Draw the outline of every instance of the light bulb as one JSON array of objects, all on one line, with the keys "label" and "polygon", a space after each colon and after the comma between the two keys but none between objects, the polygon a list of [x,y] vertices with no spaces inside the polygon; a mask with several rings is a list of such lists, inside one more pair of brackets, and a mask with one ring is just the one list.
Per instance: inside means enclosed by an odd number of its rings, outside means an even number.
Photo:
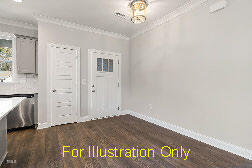
[{"label": "light bulb", "polygon": [[23,2],[23,0],[12,0],[19,3]]}]

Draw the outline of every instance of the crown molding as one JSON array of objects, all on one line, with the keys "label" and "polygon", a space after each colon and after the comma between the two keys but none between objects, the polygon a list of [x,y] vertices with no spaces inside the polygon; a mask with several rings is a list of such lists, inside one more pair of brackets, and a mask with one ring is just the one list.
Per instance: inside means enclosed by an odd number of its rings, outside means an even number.
[{"label": "crown molding", "polygon": [[[130,37],[121,34],[108,31],[76,23],[56,18],[43,15],[34,15],[38,22],[44,22],[51,23],[62,26],[70,28],[89,32],[107,36],[120,39],[126,40],[133,39],[139,36],[156,28],[157,27],[162,25],[186,13],[192,10],[197,7],[202,5],[209,0],[193,0],[188,3],[178,8],[170,13],[155,21],[151,23],[147,26],[141,30],[137,32]],[[0,18],[0,23],[8,25],[37,31],[37,26],[32,24],[23,22],[10,20],[5,18]]]},{"label": "crown molding", "polygon": [[130,38],[124,35],[112,32],[107,31],[100,29],[76,23],[52,17],[41,15],[34,15],[38,22],[41,22],[50,23],[62,26],[69,28],[75,29],[83,31],[85,31],[98,34],[107,36],[119,39],[127,40],[131,39]]},{"label": "crown molding", "polygon": [[193,0],[195,1],[191,1],[173,11],[162,17],[162,18],[155,21],[151,23],[143,29],[137,32],[131,36],[131,39],[133,39],[143,34],[152,30],[157,27],[162,25],[184,14],[194,9],[195,8],[200,6],[207,2],[209,0]]},{"label": "crown molding", "polygon": [[13,26],[26,29],[35,30],[37,31],[37,26],[29,23],[18,21],[16,21],[4,18],[0,18],[0,23],[3,24],[11,26]]}]

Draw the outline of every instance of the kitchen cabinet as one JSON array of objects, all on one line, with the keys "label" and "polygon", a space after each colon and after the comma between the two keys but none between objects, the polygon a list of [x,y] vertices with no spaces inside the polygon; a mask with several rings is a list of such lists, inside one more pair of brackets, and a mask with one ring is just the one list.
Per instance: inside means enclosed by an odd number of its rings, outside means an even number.
[{"label": "kitchen cabinet", "polygon": [[17,73],[22,74],[35,74],[37,73],[36,68],[36,39],[34,38],[25,37],[21,36],[17,36],[16,41],[16,59]]}]

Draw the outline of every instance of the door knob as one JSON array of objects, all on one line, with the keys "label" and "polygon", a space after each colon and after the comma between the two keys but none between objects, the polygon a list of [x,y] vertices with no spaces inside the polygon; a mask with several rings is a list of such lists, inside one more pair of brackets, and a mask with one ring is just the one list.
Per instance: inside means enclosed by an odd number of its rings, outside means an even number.
[{"label": "door knob", "polygon": [[93,94],[95,91],[96,90],[92,90]]},{"label": "door knob", "polygon": [[57,91],[54,89],[51,91],[55,93]]}]

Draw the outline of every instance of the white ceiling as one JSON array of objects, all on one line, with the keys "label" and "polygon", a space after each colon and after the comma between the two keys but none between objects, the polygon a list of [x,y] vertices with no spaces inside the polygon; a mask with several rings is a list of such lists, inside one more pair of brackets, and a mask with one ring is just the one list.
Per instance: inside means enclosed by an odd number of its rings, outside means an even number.
[{"label": "white ceiling", "polygon": [[192,0],[149,0],[151,1],[147,11],[147,22],[139,25],[133,24],[124,20],[114,16],[114,12],[118,11],[129,15],[131,14],[128,5],[130,0],[26,0],[22,3],[17,3],[12,0],[0,0],[0,17],[8,19],[30,23],[35,24],[37,23],[33,15],[42,15],[62,19],[67,21],[74,22],[85,25],[129,36],[142,29],[149,24],[154,21],[184,5],[185,4],[190,2]]}]

